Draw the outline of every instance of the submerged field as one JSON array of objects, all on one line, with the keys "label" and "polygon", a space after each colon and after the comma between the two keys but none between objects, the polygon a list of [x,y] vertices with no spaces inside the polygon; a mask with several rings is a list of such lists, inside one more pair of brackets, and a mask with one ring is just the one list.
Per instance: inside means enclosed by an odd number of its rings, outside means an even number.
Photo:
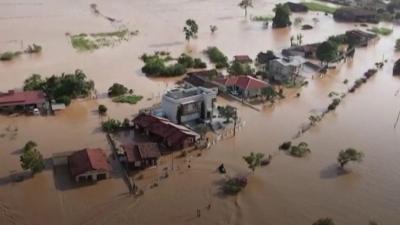
[{"label": "submerged field", "polygon": [[[400,80],[391,75],[393,63],[400,55],[394,52],[394,43],[400,32],[395,24],[392,35],[384,36],[368,47],[357,49],[353,60],[341,65],[323,77],[308,78],[309,85],[288,94],[286,99],[259,112],[235,102],[219,98],[217,103],[236,105],[246,125],[235,138],[220,141],[209,150],[204,151],[201,157],[187,156],[193,163],[189,170],[184,159],[176,160],[170,178],[158,182],[160,187],[150,188],[150,184],[158,180],[160,170],[171,165],[171,155],[163,159],[159,169],[146,171],[139,185],[145,189],[145,194],[137,199],[127,196],[128,190],[117,172],[112,178],[91,186],[72,187],[50,168],[32,178],[19,183],[11,183],[8,178],[10,171],[19,169],[19,149],[29,140],[36,140],[46,160],[57,152],[76,150],[86,147],[103,147],[109,154],[109,144],[100,129],[100,119],[96,111],[99,104],[106,104],[110,118],[131,118],[141,108],[157,103],[165,90],[172,87],[179,78],[149,79],[139,71],[143,64],[139,58],[142,54],[157,51],[169,51],[174,56],[190,50],[192,55],[207,60],[201,52],[209,46],[216,46],[229,56],[247,54],[254,58],[259,51],[277,50],[290,45],[290,37],[302,33],[304,43],[323,41],[330,35],[339,34],[354,28],[353,24],[335,23],[332,18],[321,13],[295,14],[291,18],[301,17],[304,24],[313,24],[314,30],[303,31],[297,26],[280,30],[265,29],[263,24],[244,20],[243,11],[235,2],[225,0],[185,1],[181,0],[72,2],[64,0],[35,2],[22,1],[16,4],[0,0],[0,52],[20,49],[20,39],[27,43],[39,43],[44,49],[39,56],[20,56],[19,60],[0,63],[0,91],[21,87],[24,79],[35,73],[45,76],[81,69],[95,82],[97,91],[101,97],[113,83],[120,82],[144,98],[136,104],[118,104],[107,98],[74,101],[68,109],[52,117],[0,117],[0,224],[60,225],[193,224],[271,224],[287,225],[310,224],[320,217],[331,217],[340,225],[366,225],[371,220],[388,225],[396,225],[400,220],[400,151],[400,128],[394,128],[395,119],[400,108],[399,99]],[[89,6],[94,2],[104,14],[120,19],[131,30],[140,30],[139,34],[127,42],[122,42],[113,48],[103,48],[87,53],[76,52],[65,34],[94,33],[117,30],[118,26],[92,14]],[[241,157],[254,151],[273,155],[272,164],[251,174],[248,187],[236,197],[221,196],[218,186],[223,177],[215,172],[218,165],[224,163],[229,175],[249,173]],[[299,138],[292,140],[312,112],[324,110],[330,102],[329,92],[344,92],[369,68],[383,58],[389,60],[383,69],[353,94],[349,94],[333,113],[326,115],[323,121]],[[336,158],[339,150],[352,147],[365,151],[365,160],[360,164],[349,165],[352,173],[342,176],[336,175]],[[307,141],[313,153],[303,159],[294,158],[278,151],[278,145],[289,140],[296,143]],[[187,18],[194,18],[200,26],[198,39],[187,43],[181,30]],[[271,15],[275,2],[262,0],[254,2],[254,8],[249,8],[249,15]],[[208,25],[216,25],[219,29],[212,35]],[[131,134],[122,133],[120,139],[131,140]],[[198,208],[202,209],[201,218],[195,217]],[[209,212],[203,208],[212,203]],[[297,91],[301,93],[300,98],[295,97]],[[381,27],[392,27],[388,23]],[[342,83],[347,79],[349,84]]]}]

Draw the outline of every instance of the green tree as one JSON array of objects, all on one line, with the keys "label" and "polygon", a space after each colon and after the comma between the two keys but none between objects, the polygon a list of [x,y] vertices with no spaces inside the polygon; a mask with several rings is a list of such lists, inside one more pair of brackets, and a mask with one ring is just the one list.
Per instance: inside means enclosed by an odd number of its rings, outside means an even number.
[{"label": "green tree", "polygon": [[103,131],[108,133],[112,133],[116,132],[122,128],[122,123],[120,121],[113,119],[109,119],[106,121],[102,122],[102,127]]},{"label": "green tree", "polygon": [[272,86],[268,86],[267,88],[262,89],[262,95],[265,96],[267,101],[273,100],[278,94]]},{"label": "green tree", "polygon": [[224,68],[228,66],[228,60],[227,56],[216,47],[209,47],[205,50],[205,54],[207,55],[211,62],[215,64],[216,66],[216,68]]},{"label": "green tree", "polygon": [[295,145],[291,146],[291,147],[288,153],[293,156],[296,157],[303,157],[310,153],[311,153],[311,151],[307,143],[303,142],[302,142],[297,145],[297,146]]},{"label": "green tree", "polygon": [[102,115],[106,114],[107,110],[108,110],[106,106],[102,104],[98,106],[98,111],[100,115]]},{"label": "green tree", "polygon": [[234,61],[228,69],[229,74],[234,75],[249,75],[254,73],[254,71],[249,64],[245,63],[245,64],[235,61]]},{"label": "green tree", "polygon": [[24,146],[22,155],[20,157],[21,167],[25,170],[30,170],[34,173],[36,173],[42,171],[45,167],[42,155],[41,154],[37,149],[37,145],[35,142],[29,141]]},{"label": "green tree", "polygon": [[329,62],[330,62],[337,58],[338,54],[338,45],[335,43],[331,41],[326,41],[324,42],[318,46],[316,53],[316,57],[323,63],[325,62],[328,66]]},{"label": "green tree", "polygon": [[275,15],[273,19],[273,27],[276,28],[280,28],[287,27],[291,25],[290,16],[289,18],[290,12],[290,11],[287,5],[279,4],[278,3],[275,7],[274,12],[275,10]]},{"label": "green tree", "polygon": [[345,150],[341,150],[338,156],[337,160],[341,168],[343,168],[348,162],[353,161],[357,162],[361,162],[364,156],[364,154],[360,151],[357,150],[353,148],[349,148]]},{"label": "green tree", "polygon": [[185,24],[186,24],[183,29],[183,31],[185,35],[185,39],[189,42],[191,38],[192,39],[197,38],[198,28],[199,30],[197,23],[192,19],[188,19]]},{"label": "green tree", "polygon": [[37,74],[33,74],[32,76],[28,78],[24,81],[24,85],[23,89],[26,91],[37,90],[43,90],[44,81],[41,76],[42,75]]},{"label": "green tree", "polygon": [[127,88],[123,85],[118,83],[114,83],[108,90],[108,96],[112,97],[119,96],[126,94],[128,92],[128,88]]},{"label": "green tree", "polygon": [[262,153],[257,153],[251,152],[249,156],[243,156],[243,158],[248,165],[249,169],[250,169],[254,172],[257,167],[261,166],[262,161],[264,157],[264,154]]},{"label": "green tree", "polygon": [[247,18],[247,8],[249,7],[253,7],[253,3],[252,0],[241,0],[241,2],[237,5],[241,8],[244,9],[245,13],[245,18]]},{"label": "green tree", "polygon": [[335,225],[334,221],[330,218],[322,218],[320,219],[319,219],[312,224],[313,225]]},{"label": "green tree", "polygon": [[228,105],[224,107],[220,106],[218,108],[219,114],[223,116],[226,120],[225,123],[228,123],[232,118],[235,119],[237,118],[237,113],[236,108],[229,105]]}]

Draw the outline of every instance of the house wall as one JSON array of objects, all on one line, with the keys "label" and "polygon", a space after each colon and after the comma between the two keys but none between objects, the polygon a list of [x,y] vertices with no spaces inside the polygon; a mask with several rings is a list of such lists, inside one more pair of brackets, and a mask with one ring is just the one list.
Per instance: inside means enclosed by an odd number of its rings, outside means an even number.
[{"label": "house wall", "polygon": [[287,82],[291,80],[293,75],[297,73],[299,71],[300,67],[301,66],[288,65],[284,65],[277,60],[274,60],[270,62],[269,71],[275,80],[283,82]]},{"label": "house wall", "polygon": [[105,175],[107,180],[109,177],[109,173],[106,171],[96,170],[92,170],[94,171],[88,171],[75,177],[75,181],[78,182],[79,182],[80,178],[83,177],[87,179],[89,177],[93,178],[92,179],[92,181],[96,181],[97,180],[97,176],[100,175]]}]

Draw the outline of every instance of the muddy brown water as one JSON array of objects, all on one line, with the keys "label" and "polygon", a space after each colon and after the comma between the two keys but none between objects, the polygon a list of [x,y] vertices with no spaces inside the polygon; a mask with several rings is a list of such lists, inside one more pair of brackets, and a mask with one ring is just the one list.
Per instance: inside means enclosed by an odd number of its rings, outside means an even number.
[{"label": "muddy brown water", "polygon": [[[43,53],[35,56],[22,56],[11,62],[0,62],[0,91],[20,87],[24,79],[35,72],[47,76],[81,68],[96,82],[96,89],[103,94],[113,82],[121,82],[146,98],[135,106],[112,103],[109,99],[75,101],[69,108],[53,117],[0,117],[0,224],[66,225],[95,224],[274,224],[287,225],[310,224],[319,217],[332,217],[339,224],[363,225],[374,219],[382,224],[395,225],[400,223],[400,128],[394,129],[394,123],[400,107],[400,95],[394,95],[400,87],[400,80],[391,76],[391,69],[399,54],[393,52],[394,43],[400,32],[395,25],[393,35],[381,38],[371,46],[357,50],[353,61],[340,65],[338,69],[321,78],[309,79],[309,85],[299,90],[301,97],[296,99],[294,91],[284,100],[259,112],[221,98],[219,104],[236,104],[246,125],[235,138],[222,141],[199,157],[191,156],[192,169],[187,169],[184,159],[176,160],[176,171],[171,173],[170,178],[159,181],[159,188],[149,188],[156,181],[163,168],[171,165],[171,155],[164,158],[159,169],[146,171],[142,180],[137,183],[145,189],[145,194],[136,199],[127,196],[127,188],[116,172],[112,178],[94,185],[79,187],[65,186],[63,181],[56,178],[51,168],[20,183],[12,183],[8,178],[10,171],[19,169],[19,150],[28,139],[36,141],[45,158],[50,158],[53,153],[80,149],[86,147],[103,147],[110,153],[105,135],[99,130],[100,119],[96,112],[97,104],[106,104],[109,109],[109,116],[121,119],[134,115],[139,108],[149,106],[157,102],[161,93],[172,86],[177,79],[148,79],[140,73],[141,63],[138,57],[145,52],[165,50],[177,55],[188,49],[181,31],[185,20],[193,17],[200,25],[199,39],[190,42],[191,55],[204,57],[200,52],[208,46],[217,46],[231,58],[234,54],[248,54],[253,58],[259,51],[278,50],[288,45],[290,36],[302,32],[305,44],[324,40],[329,36],[354,28],[353,24],[336,23],[329,17],[315,13],[292,15],[303,17],[305,22],[314,25],[312,18],[320,19],[313,30],[301,32],[299,27],[278,30],[264,29],[261,23],[244,21],[243,12],[234,1],[203,0],[107,1],[54,1],[42,0],[13,2],[0,0],[0,51],[20,50],[22,44],[37,43],[43,46]],[[277,146],[293,137],[312,111],[324,109],[329,103],[328,93],[332,91],[343,92],[370,67],[383,57],[389,61],[382,70],[354,93],[347,96],[335,111],[327,115],[322,122],[295,141],[307,141],[313,153],[304,159],[293,158],[277,151]],[[121,20],[123,25],[141,32],[137,36],[112,48],[104,48],[91,52],[78,52],[72,48],[65,33],[85,33],[111,31],[119,26],[93,14],[90,9],[90,3],[96,3],[102,14]],[[248,187],[236,197],[224,197],[219,192],[218,186],[223,178],[214,170],[222,161],[230,174],[249,173],[241,157],[253,151],[274,155],[272,164],[251,174]],[[337,177],[335,161],[339,150],[352,146],[363,150],[366,156],[362,164],[349,164],[350,174]],[[269,15],[275,2],[257,0],[248,14],[257,15]],[[218,30],[214,35],[210,34],[209,25],[218,25]],[[196,209],[201,209],[201,218],[196,217]],[[346,79],[350,80],[348,85],[341,83]],[[204,208],[211,203],[211,210]]]}]

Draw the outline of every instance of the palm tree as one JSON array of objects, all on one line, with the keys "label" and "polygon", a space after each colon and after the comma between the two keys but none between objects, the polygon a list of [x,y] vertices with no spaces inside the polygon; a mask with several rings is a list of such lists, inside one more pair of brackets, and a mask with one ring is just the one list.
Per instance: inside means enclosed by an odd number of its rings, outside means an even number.
[{"label": "palm tree", "polygon": [[237,5],[240,7],[244,9],[245,11],[245,18],[247,18],[247,8],[249,7],[253,7],[253,3],[252,0],[243,0]]}]

